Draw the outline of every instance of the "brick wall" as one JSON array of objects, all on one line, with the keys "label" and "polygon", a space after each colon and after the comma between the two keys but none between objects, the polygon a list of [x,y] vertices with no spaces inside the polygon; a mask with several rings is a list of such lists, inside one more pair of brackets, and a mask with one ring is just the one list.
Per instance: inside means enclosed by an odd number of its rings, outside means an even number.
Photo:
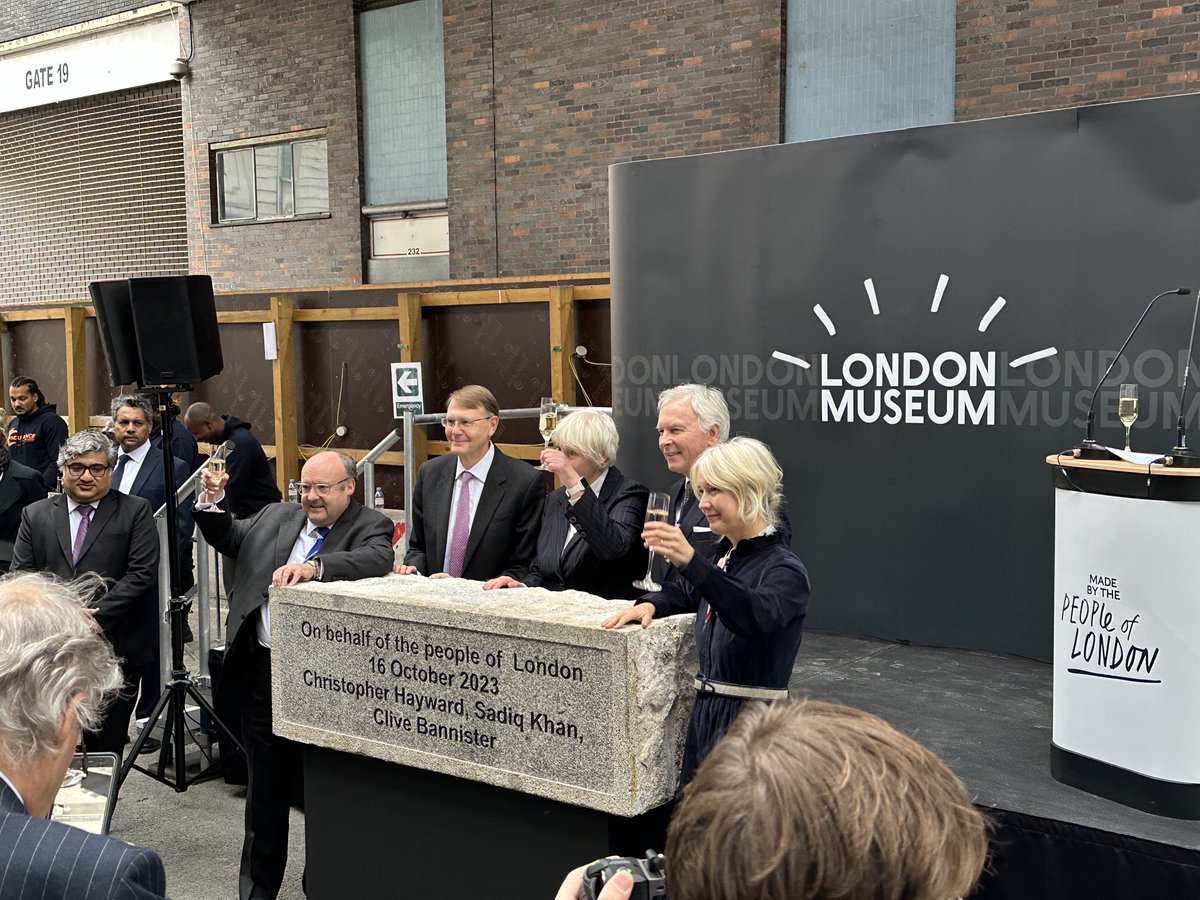
[{"label": "brick wall", "polygon": [[68,101],[0,115],[0,305],[73,302],[86,299],[88,281],[186,272],[187,256],[180,92],[177,84],[169,83]]},{"label": "brick wall", "polygon": [[[494,19],[489,19],[489,3],[478,0],[445,0],[446,90],[452,278],[596,271],[608,269],[607,167],[615,163],[776,143],[781,137],[782,3],[763,0],[681,0],[668,6],[637,0],[598,4],[567,0],[494,0]],[[495,117],[492,94],[493,51],[495,70]]]},{"label": "brick wall", "polygon": [[[290,3],[246,3],[241,0],[207,0],[192,6],[195,42],[192,74],[184,83],[183,101],[189,206],[188,225],[191,270],[211,274],[219,290],[362,283],[361,203],[354,15],[351,0],[312,0]],[[223,226],[213,226],[211,144],[315,128],[327,128],[330,218]]]},{"label": "brick wall", "polygon": [[955,90],[956,118],[962,120],[1195,91],[1200,68],[1196,62],[1200,48],[1200,3],[1124,2],[1117,0],[1025,0],[1005,3],[992,0],[958,0]]},{"label": "brick wall", "polygon": [[54,0],[50,2],[37,2],[33,0],[0,0],[0,43],[85,22],[148,5],[147,0]]}]

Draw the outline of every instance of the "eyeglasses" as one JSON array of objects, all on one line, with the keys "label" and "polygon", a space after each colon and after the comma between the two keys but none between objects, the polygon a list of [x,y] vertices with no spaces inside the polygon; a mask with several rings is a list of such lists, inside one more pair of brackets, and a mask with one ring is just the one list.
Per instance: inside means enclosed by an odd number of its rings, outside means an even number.
[{"label": "eyeglasses", "polygon": [[90,472],[92,476],[98,478],[102,476],[110,470],[109,466],[105,464],[95,464],[87,465],[76,463],[67,463],[64,468],[72,475],[76,477],[82,476],[85,471]]},{"label": "eyeglasses", "polygon": [[457,419],[443,418],[441,421],[442,426],[448,429],[455,427],[466,427],[474,424],[483,421],[493,418],[494,416],[489,415],[472,419]]},{"label": "eyeglasses", "polygon": [[315,491],[320,496],[326,496],[337,486],[351,480],[349,476],[333,483],[313,483],[299,482],[295,485],[301,495],[307,494],[311,491]]}]

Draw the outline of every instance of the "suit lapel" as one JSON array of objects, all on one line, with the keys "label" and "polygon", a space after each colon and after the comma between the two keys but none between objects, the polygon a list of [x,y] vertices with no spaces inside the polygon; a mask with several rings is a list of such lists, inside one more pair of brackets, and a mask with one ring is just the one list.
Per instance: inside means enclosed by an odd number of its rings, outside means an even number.
[{"label": "suit lapel", "polygon": [[570,544],[564,547],[570,523],[566,519],[568,504],[565,494],[556,491],[541,527],[549,533],[549,552],[544,560],[545,568],[561,577],[568,569],[566,562],[571,550],[581,538],[578,534],[574,535]]},{"label": "suit lapel", "polygon": [[161,479],[161,457],[157,457],[152,448],[145,458],[144,458],[129,492],[132,495],[143,496],[143,489],[153,475]]},{"label": "suit lapel", "polygon": [[306,516],[302,507],[290,512],[281,525],[276,540],[274,569],[286,564],[297,539],[304,527]]},{"label": "suit lapel", "polygon": [[68,505],[65,494],[61,494],[53,498],[52,518],[54,529],[59,542],[61,553],[68,563],[72,563],[72,544]]},{"label": "suit lapel", "polygon": [[434,540],[430,547],[428,556],[433,571],[441,571],[448,546],[449,528],[449,521],[454,485],[454,474],[457,470],[456,456],[444,457],[448,464],[441,467],[434,486],[434,496],[437,502],[434,512]]},{"label": "suit lapel", "polygon": [[504,496],[507,474],[504,455],[497,448],[487,479],[484,484],[479,503],[473,519],[464,559],[464,571],[482,540],[483,534],[487,531],[491,521]]}]

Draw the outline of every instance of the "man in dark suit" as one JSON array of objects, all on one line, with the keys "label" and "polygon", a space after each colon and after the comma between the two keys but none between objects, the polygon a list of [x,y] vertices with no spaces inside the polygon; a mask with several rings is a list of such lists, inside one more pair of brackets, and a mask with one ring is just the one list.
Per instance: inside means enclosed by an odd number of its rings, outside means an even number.
[{"label": "man in dark suit", "polygon": [[238,691],[241,701],[241,727],[248,758],[249,777],[239,889],[242,900],[276,897],[286,869],[290,790],[300,764],[299,746],[272,733],[271,704],[269,586],[291,585],[314,580],[329,582],[387,575],[393,559],[390,519],[354,501],[355,465],[345,454],[322,452],[309,459],[302,469],[301,503],[270,504],[250,519],[236,519],[221,506],[229,473],[215,477],[207,469],[203,478],[204,491],[196,505],[196,522],[207,540],[219,551],[238,560],[227,621],[227,652],[219,692]]},{"label": "man in dark suit", "polygon": [[11,565],[14,546],[23,510],[30,504],[46,498],[47,493],[40,474],[27,466],[11,460],[7,445],[0,441],[0,574],[7,572]]},{"label": "man in dark suit", "polygon": [[534,467],[504,455],[491,441],[499,423],[499,405],[489,389],[470,384],[450,394],[443,423],[451,453],[426,462],[418,471],[413,498],[412,524],[404,564],[394,570],[399,574],[421,574],[436,577],[457,577],[485,581],[504,574],[519,580],[526,572],[535,554],[546,488],[544,477]]},{"label": "man in dark suit", "polygon": [[643,576],[647,558],[641,539],[648,493],[646,487],[627,477],[613,464],[620,440],[611,416],[591,410],[581,410],[564,417],[554,432],[552,446],[540,454],[544,465],[562,480],[562,485],[546,498],[535,560],[522,580],[503,575],[485,582],[484,590],[528,586],[557,590],[574,589],[613,599],[631,599],[642,594],[632,583]]},{"label": "man in dark suit", "polygon": [[6,726],[0,733],[0,898],[70,898],[74,900],[152,900],[165,897],[166,884],[162,862],[154,852],[47,819],[72,757],[82,727],[99,719],[105,698],[123,683],[120,668],[111,648],[80,607],[91,598],[82,598],[70,587],[38,574],[24,574],[0,582],[0,680],[6,687],[0,694],[0,715]]},{"label": "man in dark suit", "polygon": [[64,492],[25,508],[14,550],[12,571],[41,571],[66,580],[91,572],[105,579],[87,604],[123,664],[124,686],[97,730],[84,734],[87,749],[121,754],[128,737],[129,720],[134,707],[141,667],[152,658],[157,639],[157,574],[159,544],[149,504],[140,497],[127,496],[110,488],[118,451],[104,435],[87,431],[70,436],[59,451],[58,464],[62,472]]},{"label": "man in dark suit", "polygon": [[[162,451],[150,438],[153,418],[153,406],[148,398],[138,395],[122,395],[112,401],[113,439],[119,449],[117,462],[113,477],[113,487],[124,494],[143,497],[154,513],[164,504],[166,497]],[[190,502],[178,507],[178,552],[181,565],[179,591],[184,594],[195,583],[190,564],[194,521]],[[136,717],[145,717],[151,713],[161,691],[160,668],[161,641],[156,640],[152,659],[142,668],[140,693],[135,712]],[[190,474],[184,460],[173,457],[173,479],[176,490]],[[143,744],[143,752],[154,752],[158,742],[152,739]]]},{"label": "man in dark suit", "polygon": [[[669,490],[671,501],[671,521],[679,527],[695,549],[702,554],[715,543],[717,536],[712,533],[691,489],[689,476],[692,464],[710,446],[729,439],[730,419],[727,404],[720,390],[700,384],[682,384],[662,392],[658,399],[658,444],[671,472],[679,476]],[[674,571],[665,558],[655,556],[655,580],[670,576]]]}]

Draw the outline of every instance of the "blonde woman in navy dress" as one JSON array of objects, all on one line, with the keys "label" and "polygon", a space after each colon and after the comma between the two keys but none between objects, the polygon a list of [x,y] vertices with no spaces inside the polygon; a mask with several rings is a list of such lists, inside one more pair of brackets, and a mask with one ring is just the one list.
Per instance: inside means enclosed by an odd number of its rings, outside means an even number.
[{"label": "blonde woman in navy dress", "polygon": [[700,762],[730,725],[746,701],[784,699],[799,646],[809,594],[809,580],[804,566],[775,526],[782,492],[782,471],[767,445],[750,438],[737,438],[708,448],[693,465],[691,477],[699,504],[712,531],[721,537],[707,556],[697,553],[678,527],[665,523],[646,523],[642,536],[650,551],[667,558],[682,575],[667,582],[660,593],[644,595],[637,604],[603,622],[606,629],[637,622],[645,629],[654,618],[694,611],[699,665],[694,703],[685,748],[681,787],[690,780]]}]

